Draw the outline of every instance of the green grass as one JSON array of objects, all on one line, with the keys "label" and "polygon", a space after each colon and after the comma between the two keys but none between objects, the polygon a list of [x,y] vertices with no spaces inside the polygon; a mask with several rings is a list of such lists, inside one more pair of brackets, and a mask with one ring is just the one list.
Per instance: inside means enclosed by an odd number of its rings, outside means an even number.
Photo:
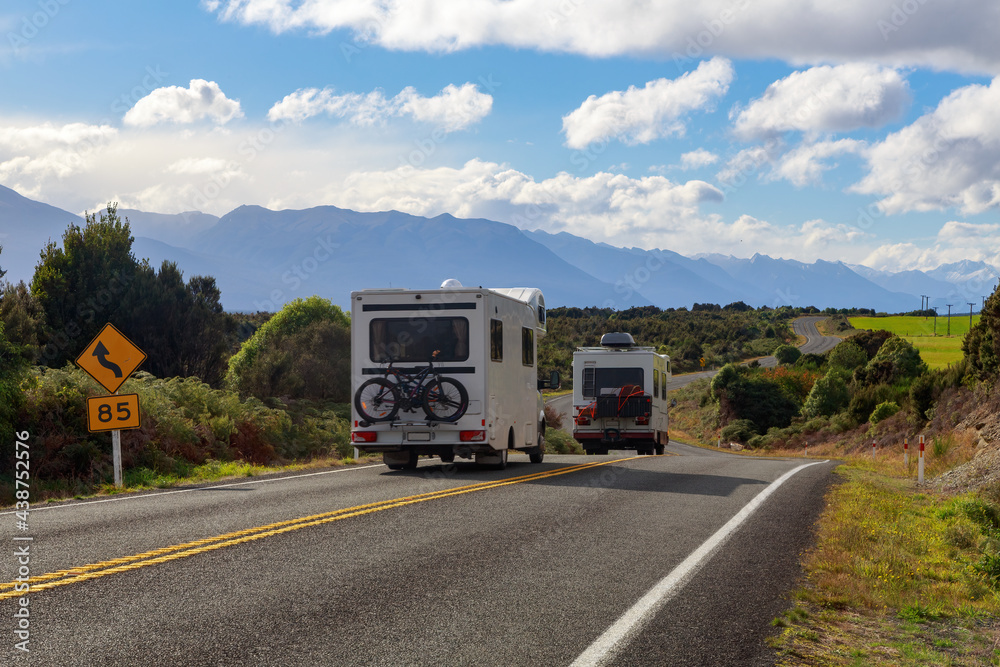
[{"label": "green grass", "polygon": [[[886,317],[849,317],[851,325],[856,329],[887,330],[902,337],[913,344],[919,351],[924,361],[932,368],[943,368],[950,364],[961,360],[963,356],[961,348],[965,336],[969,329],[969,315],[953,315],[950,324],[951,336],[947,335],[949,328],[948,317],[938,317],[936,327],[932,318],[906,316]],[[972,324],[979,322],[979,315],[973,315]]]},{"label": "green grass", "polygon": [[911,667],[930,665],[1000,665],[997,618],[1000,613],[1000,590],[986,557],[995,553],[998,535],[996,507],[971,494],[950,498],[932,493],[918,493],[910,482],[843,465],[838,471],[845,480],[830,490],[827,507],[818,525],[818,543],[804,559],[808,583],[796,593],[796,605],[772,623],[781,633],[768,642],[779,652],[779,665],[856,665],[889,664]]}]

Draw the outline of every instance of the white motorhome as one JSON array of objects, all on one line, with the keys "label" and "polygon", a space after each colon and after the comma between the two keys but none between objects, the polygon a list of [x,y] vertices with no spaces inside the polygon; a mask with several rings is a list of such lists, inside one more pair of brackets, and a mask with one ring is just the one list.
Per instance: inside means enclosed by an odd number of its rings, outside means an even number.
[{"label": "white motorhome", "polygon": [[[537,344],[546,331],[544,298],[540,290],[531,288],[492,289],[462,287],[456,280],[447,280],[439,290],[369,289],[352,292],[352,442],[360,451],[382,453],[384,462],[392,469],[416,468],[419,455],[439,456],[447,464],[457,457],[474,459],[478,463],[504,469],[510,449],[528,452],[531,462],[540,463],[544,455],[544,406],[538,389],[558,380],[558,376],[539,384],[537,370]],[[434,401],[450,391],[455,398],[442,415],[434,412]],[[433,370],[426,376],[419,375],[433,359]]]},{"label": "white motorhome", "polygon": [[640,454],[662,454],[669,440],[667,384],[671,376],[669,356],[656,353],[653,347],[637,346],[629,333],[609,333],[602,336],[600,347],[580,347],[573,354],[573,371],[574,437],[583,447],[587,454],[607,454],[610,449],[635,449]]}]

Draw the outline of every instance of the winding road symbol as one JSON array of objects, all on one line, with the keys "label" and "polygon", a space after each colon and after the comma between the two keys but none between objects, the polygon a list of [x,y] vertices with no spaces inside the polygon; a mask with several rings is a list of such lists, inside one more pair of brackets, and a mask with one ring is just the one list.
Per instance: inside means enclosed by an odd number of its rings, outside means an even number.
[{"label": "winding road symbol", "polygon": [[107,357],[110,353],[109,351],[101,341],[98,341],[97,347],[91,355],[98,359],[98,363],[102,366],[113,372],[116,378],[121,378],[123,375],[120,366],[108,360]]},{"label": "winding road symbol", "polygon": [[146,354],[109,322],[86,347],[76,360],[77,364],[113,395],[146,358]]}]

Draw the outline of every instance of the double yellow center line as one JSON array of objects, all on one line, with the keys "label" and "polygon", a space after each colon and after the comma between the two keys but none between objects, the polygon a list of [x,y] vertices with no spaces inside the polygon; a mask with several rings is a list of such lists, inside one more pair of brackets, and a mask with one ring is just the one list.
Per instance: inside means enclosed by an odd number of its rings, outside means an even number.
[{"label": "double yellow center line", "polygon": [[90,564],[28,578],[29,591],[15,590],[15,586],[25,583],[16,581],[0,584],[0,600],[21,597],[28,592],[34,593],[167,562],[309,527],[414,504],[563,475],[638,457],[574,465],[564,468],[505,479],[486,482],[361,505],[265,525],[157,549],[130,556]]}]

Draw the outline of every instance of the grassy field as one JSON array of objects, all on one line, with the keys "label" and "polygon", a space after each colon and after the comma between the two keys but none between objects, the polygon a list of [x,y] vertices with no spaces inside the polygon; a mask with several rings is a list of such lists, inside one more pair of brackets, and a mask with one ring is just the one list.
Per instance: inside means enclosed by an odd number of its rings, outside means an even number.
[{"label": "grassy field", "polygon": [[[891,317],[849,317],[850,324],[857,329],[883,329],[899,335],[912,343],[919,350],[924,361],[932,368],[941,368],[962,358],[962,342],[969,328],[969,315],[953,315],[949,324],[948,317],[938,317],[935,326],[935,318],[903,316]],[[979,315],[973,315],[972,320],[973,325],[979,321]]]}]

